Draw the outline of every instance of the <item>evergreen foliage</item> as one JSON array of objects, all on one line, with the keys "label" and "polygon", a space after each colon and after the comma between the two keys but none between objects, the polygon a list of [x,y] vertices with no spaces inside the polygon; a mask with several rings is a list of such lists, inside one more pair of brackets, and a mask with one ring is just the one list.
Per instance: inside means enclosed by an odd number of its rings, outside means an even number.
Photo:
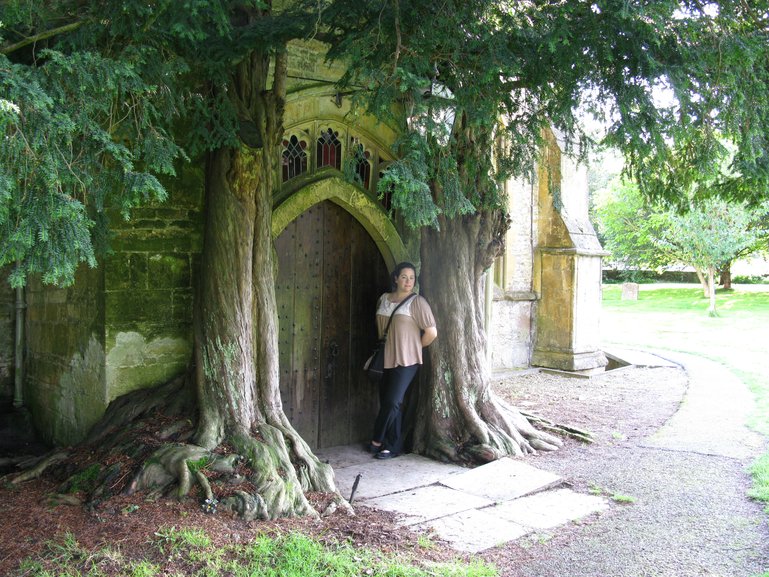
[{"label": "evergreen foliage", "polygon": [[[608,125],[606,143],[621,149],[627,158],[627,173],[638,181],[645,196],[676,204],[702,175],[709,172],[717,179],[708,191],[725,199],[760,202],[769,180],[769,7],[765,0],[747,3],[738,0],[629,2],[622,0],[556,3],[537,0],[527,3],[480,0],[435,2],[431,0],[391,1],[334,0],[320,3],[307,1],[306,10],[315,10],[329,33],[320,35],[331,44],[330,56],[350,64],[341,85],[357,95],[357,102],[376,115],[395,117],[411,134],[401,142],[400,157],[410,160],[394,164],[385,182],[398,205],[412,210],[403,214],[416,226],[435,222],[435,215],[447,210],[447,201],[466,210],[468,205],[441,193],[447,186],[437,178],[440,159],[450,157],[457,166],[458,189],[476,209],[501,208],[503,200],[495,183],[512,174],[524,174],[533,169],[545,126],[556,126],[568,145],[579,151],[591,140],[581,132],[578,111],[591,113]],[[736,150],[729,173],[713,173],[724,152],[724,138]],[[430,190],[434,207],[426,202],[425,187]],[[417,200],[396,200],[417,193]]]},{"label": "evergreen foliage", "polygon": [[[128,45],[115,55],[86,50],[70,51],[45,39],[40,46],[25,46],[9,52],[6,38],[0,38],[4,49],[0,56],[0,90],[3,113],[0,118],[0,202],[0,265],[15,263],[10,279],[13,286],[23,285],[28,274],[39,272],[46,283],[70,284],[81,261],[95,267],[99,247],[94,245],[94,238],[105,238],[106,231],[94,229],[106,223],[106,211],[113,209],[127,219],[131,209],[139,204],[165,200],[166,192],[157,177],[174,174],[174,161],[184,153],[168,132],[168,119],[176,117],[179,101],[170,90],[153,82],[142,67],[151,61],[157,67],[152,50]],[[19,37],[18,29],[35,24],[38,13],[24,13],[25,2],[5,5],[1,19],[9,35]],[[184,70],[173,62],[156,72],[174,76]],[[30,19],[13,21],[13,15]]]},{"label": "evergreen foliage", "polygon": [[[260,0],[92,3],[8,0],[0,8],[0,127],[4,135],[0,165],[0,264],[17,263],[12,282],[22,284],[28,272],[42,272],[48,282],[69,283],[78,262],[94,264],[98,251],[93,238],[104,238],[110,208],[127,217],[136,204],[165,198],[160,176],[174,174],[174,161],[220,147],[238,145],[237,130],[244,118],[224,89],[234,66],[254,47],[269,48],[309,34],[330,43],[329,57],[343,59],[350,67],[341,84],[361,105],[383,119],[394,118],[407,129],[398,149],[400,159],[381,183],[412,226],[437,225],[439,215],[450,217],[504,205],[498,182],[511,174],[526,174],[534,168],[544,127],[554,125],[571,144],[588,142],[579,130],[577,109],[588,110],[610,123],[607,140],[625,152],[629,174],[637,179],[645,196],[673,201],[723,154],[723,137],[736,148],[731,168],[708,190],[724,198],[759,202],[769,180],[769,50],[769,7],[766,0],[626,2],[622,0],[570,3],[534,2],[353,0],[295,2],[291,12],[276,13]],[[666,88],[674,98],[660,102],[659,88]]]},{"label": "evergreen foliage", "polygon": [[237,132],[242,115],[224,89],[234,66],[255,46],[267,46],[297,35],[301,21],[264,16],[265,3],[255,0],[236,3],[195,0],[151,2],[85,3],[69,0],[43,3],[26,0],[10,0],[0,4],[0,164],[0,266],[14,264],[10,279],[14,286],[24,285],[28,274],[40,273],[45,282],[65,285],[73,282],[76,268],[82,262],[95,267],[98,255],[106,248],[110,218],[117,214],[126,220],[137,205],[163,201],[167,194],[162,178],[175,176],[177,162],[223,146],[239,146]]}]

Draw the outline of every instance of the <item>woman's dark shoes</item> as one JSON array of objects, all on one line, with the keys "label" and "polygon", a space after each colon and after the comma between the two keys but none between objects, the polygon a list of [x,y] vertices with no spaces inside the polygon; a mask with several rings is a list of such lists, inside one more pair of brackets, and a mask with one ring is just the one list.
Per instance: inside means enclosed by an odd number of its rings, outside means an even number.
[{"label": "woman's dark shoes", "polygon": [[366,450],[370,453],[377,454],[381,451],[382,451],[382,445],[376,445],[372,442],[370,442],[367,446]]},{"label": "woman's dark shoes", "polygon": [[399,455],[386,449],[380,451],[375,454],[374,458],[382,460],[394,458],[398,456]]}]

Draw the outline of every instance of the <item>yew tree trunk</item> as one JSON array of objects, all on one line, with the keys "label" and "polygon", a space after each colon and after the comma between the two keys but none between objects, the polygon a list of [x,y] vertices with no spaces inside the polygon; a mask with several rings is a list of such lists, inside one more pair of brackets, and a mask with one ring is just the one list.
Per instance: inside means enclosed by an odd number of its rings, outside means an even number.
[{"label": "yew tree trunk", "polygon": [[285,52],[277,57],[272,88],[267,88],[269,57],[255,52],[240,65],[228,93],[234,99],[242,122],[248,122],[258,130],[260,146],[221,149],[211,153],[207,163],[206,186],[206,219],[195,324],[196,334],[196,378],[200,411],[195,443],[209,450],[226,441],[257,471],[257,501],[269,517],[313,513],[303,491],[335,491],[332,469],[318,460],[290,424],[282,409],[279,386],[277,309],[274,288],[274,268],[271,229],[272,194],[279,155],[278,143],[281,138],[286,66]]},{"label": "yew tree trunk", "polygon": [[482,211],[471,216],[441,220],[439,229],[424,228],[422,234],[420,285],[435,314],[439,336],[428,349],[426,389],[420,392],[414,443],[417,452],[437,459],[464,462],[486,462],[508,455],[523,455],[539,450],[553,450],[562,443],[558,438],[536,430],[520,412],[496,396],[490,388],[490,377],[486,364],[486,336],[483,320],[483,275],[503,248],[504,234],[508,226],[507,217],[500,211]]}]

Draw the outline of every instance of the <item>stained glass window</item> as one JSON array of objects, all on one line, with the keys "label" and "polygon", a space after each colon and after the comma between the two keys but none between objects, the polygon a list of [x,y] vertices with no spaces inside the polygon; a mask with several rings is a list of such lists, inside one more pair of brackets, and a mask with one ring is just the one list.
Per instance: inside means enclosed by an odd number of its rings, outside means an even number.
[{"label": "stained glass window", "polygon": [[359,179],[359,184],[367,189],[369,188],[371,176],[371,171],[370,152],[364,148],[363,144],[359,142],[356,138],[351,138],[350,154],[352,155],[353,165],[355,173]]},{"label": "stained glass window", "polygon": [[329,128],[323,131],[317,141],[317,168],[321,168],[329,166],[337,169],[341,169],[341,142],[338,137],[338,132],[329,127]]},{"label": "stained glass window", "polygon": [[295,135],[291,135],[289,139],[283,140],[282,167],[283,182],[287,181],[306,172],[307,172],[307,154],[306,149],[307,145],[305,141],[300,139]]}]

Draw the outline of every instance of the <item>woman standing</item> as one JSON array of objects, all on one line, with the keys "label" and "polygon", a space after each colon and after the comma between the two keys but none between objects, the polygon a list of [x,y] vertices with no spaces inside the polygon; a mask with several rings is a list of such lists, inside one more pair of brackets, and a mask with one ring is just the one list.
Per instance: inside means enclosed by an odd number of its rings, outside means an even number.
[{"label": "woman standing", "polygon": [[416,267],[407,261],[396,265],[391,277],[394,288],[393,292],[383,294],[378,301],[376,319],[380,340],[387,333],[384,357],[384,374],[380,388],[380,408],[375,422],[373,436],[368,448],[379,459],[387,459],[398,456],[404,450],[401,429],[403,399],[422,361],[422,348],[430,345],[437,336],[434,316],[426,300],[413,292],[416,282]]}]

